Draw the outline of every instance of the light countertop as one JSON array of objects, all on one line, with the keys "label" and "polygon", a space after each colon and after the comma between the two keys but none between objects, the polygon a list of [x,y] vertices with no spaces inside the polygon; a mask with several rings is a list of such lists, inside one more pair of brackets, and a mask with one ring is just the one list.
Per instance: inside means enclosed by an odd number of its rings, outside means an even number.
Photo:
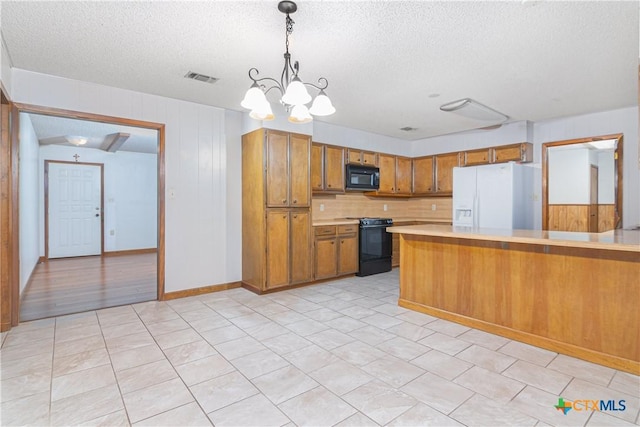
[{"label": "light countertop", "polygon": [[463,227],[456,227],[445,225],[437,225],[427,224],[425,225],[398,226],[388,227],[387,231],[394,233],[475,240],[521,243],[569,247],[598,249],[633,252],[640,252],[640,230],[616,230],[600,233],[568,232],[535,230],[518,230]]}]

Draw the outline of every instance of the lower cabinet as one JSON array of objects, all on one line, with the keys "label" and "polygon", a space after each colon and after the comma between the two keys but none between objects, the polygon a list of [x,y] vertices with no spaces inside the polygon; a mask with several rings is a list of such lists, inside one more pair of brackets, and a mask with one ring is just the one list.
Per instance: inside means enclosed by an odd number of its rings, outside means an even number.
[{"label": "lower cabinet", "polygon": [[314,279],[319,280],[354,273],[358,271],[358,225],[343,225],[335,226],[331,226],[320,226],[314,227],[315,242],[315,260]]},{"label": "lower cabinet", "polygon": [[312,281],[312,267],[310,255],[311,238],[310,233],[310,214],[308,209],[300,210],[269,210],[267,214],[267,267],[266,288],[270,289],[300,283]]}]

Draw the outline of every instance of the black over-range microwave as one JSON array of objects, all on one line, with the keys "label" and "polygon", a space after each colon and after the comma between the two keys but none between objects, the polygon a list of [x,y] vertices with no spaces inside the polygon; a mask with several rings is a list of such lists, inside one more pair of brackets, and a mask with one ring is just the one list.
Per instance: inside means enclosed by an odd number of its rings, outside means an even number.
[{"label": "black over-range microwave", "polygon": [[346,189],[351,190],[377,190],[379,187],[379,167],[351,164],[346,164]]}]

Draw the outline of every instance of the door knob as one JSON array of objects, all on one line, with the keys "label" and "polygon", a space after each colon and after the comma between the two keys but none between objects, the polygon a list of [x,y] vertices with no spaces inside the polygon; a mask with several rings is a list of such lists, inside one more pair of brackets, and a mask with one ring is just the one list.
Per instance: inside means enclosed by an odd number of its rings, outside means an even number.
[{"label": "door knob", "polygon": [[98,217],[101,215],[98,213],[96,213],[95,216]]}]

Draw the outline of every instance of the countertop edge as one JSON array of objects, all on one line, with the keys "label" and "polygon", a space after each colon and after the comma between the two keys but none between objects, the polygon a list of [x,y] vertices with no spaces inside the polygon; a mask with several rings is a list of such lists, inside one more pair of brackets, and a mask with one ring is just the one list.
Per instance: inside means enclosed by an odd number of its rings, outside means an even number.
[{"label": "countertop edge", "polygon": [[[640,244],[632,243],[608,242],[569,240],[558,238],[553,238],[542,236],[511,236],[495,234],[491,234],[491,230],[473,229],[453,229],[453,227],[421,225],[416,226],[395,226],[387,228],[387,232],[412,235],[453,238],[488,241],[506,242],[554,246],[630,252],[635,252],[640,253]],[[513,230],[515,231],[545,233],[541,230]],[[640,232],[632,231],[627,231],[627,233],[637,233],[633,236],[640,236]],[[584,234],[605,234],[603,233],[581,233]],[[624,230],[619,231],[624,233]]]}]

